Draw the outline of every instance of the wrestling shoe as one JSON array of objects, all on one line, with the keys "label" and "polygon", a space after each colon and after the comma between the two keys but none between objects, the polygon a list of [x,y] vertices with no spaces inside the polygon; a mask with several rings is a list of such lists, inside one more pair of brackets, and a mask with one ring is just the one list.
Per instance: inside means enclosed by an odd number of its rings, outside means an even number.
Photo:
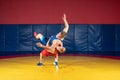
[{"label": "wrestling shoe", "polygon": [[56,66],[58,66],[58,62],[56,62],[52,63]]},{"label": "wrestling shoe", "polygon": [[39,62],[37,65],[39,66],[43,66],[43,63]]}]

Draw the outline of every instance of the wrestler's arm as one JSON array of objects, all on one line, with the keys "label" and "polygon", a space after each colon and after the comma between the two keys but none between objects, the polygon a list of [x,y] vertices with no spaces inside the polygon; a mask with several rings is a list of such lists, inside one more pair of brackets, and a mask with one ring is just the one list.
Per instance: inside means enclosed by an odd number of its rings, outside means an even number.
[{"label": "wrestler's arm", "polygon": [[38,45],[36,46],[49,50],[51,50],[51,48],[42,44],[42,43],[39,42],[35,44]]},{"label": "wrestler's arm", "polygon": [[64,23],[65,27],[63,30],[63,32],[67,33],[69,28],[69,26],[68,22],[66,18],[66,17],[65,13],[62,18]]},{"label": "wrestler's arm", "polygon": [[69,27],[68,21],[67,21],[65,13],[62,18],[65,26],[63,30],[62,31],[57,34],[59,34],[63,36],[63,40],[67,34]]},{"label": "wrestler's arm", "polygon": [[59,42],[55,40],[51,46],[46,46],[40,43],[40,42],[36,44],[36,45],[40,47],[51,51],[52,52],[54,52],[56,47],[57,47],[58,43]]}]

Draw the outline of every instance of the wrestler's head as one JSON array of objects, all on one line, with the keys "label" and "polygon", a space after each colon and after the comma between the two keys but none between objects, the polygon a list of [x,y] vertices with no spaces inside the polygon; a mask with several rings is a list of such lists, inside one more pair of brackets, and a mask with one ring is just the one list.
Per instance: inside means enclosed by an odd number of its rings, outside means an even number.
[{"label": "wrestler's head", "polygon": [[58,36],[58,38],[65,38],[65,37],[67,33],[63,31],[62,31],[57,34]]},{"label": "wrestler's head", "polygon": [[66,51],[66,48],[61,46],[58,46],[57,49],[58,52],[63,53]]}]

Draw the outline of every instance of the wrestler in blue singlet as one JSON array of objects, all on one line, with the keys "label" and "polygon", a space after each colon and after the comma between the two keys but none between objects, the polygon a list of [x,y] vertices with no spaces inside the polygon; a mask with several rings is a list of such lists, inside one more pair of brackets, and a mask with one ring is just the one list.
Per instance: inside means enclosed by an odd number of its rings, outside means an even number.
[{"label": "wrestler in blue singlet", "polygon": [[49,41],[50,45],[53,44],[53,40],[57,39],[61,41],[61,42],[63,41],[55,36],[57,35],[53,35],[53,37],[52,35]]},{"label": "wrestler in blue singlet", "polygon": [[[54,35],[50,37],[49,42],[51,46],[53,44],[53,40],[57,39],[61,41],[61,42],[63,41],[55,36],[57,35]],[[40,38],[40,42],[44,45],[46,45],[48,40],[46,37],[43,36]]]}]

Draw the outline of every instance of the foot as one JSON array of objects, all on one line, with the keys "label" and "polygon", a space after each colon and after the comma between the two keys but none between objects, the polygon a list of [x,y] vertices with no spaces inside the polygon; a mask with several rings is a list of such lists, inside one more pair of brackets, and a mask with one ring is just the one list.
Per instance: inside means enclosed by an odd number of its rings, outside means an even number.
[{"label": "foot", "polygon": [[57,66],[58,66],[58,62],[54,62],[54,65]]},{"label": "foot", "polygon": [[43,66],[43,63],[39,62],[37,65],[39,66]]}]

